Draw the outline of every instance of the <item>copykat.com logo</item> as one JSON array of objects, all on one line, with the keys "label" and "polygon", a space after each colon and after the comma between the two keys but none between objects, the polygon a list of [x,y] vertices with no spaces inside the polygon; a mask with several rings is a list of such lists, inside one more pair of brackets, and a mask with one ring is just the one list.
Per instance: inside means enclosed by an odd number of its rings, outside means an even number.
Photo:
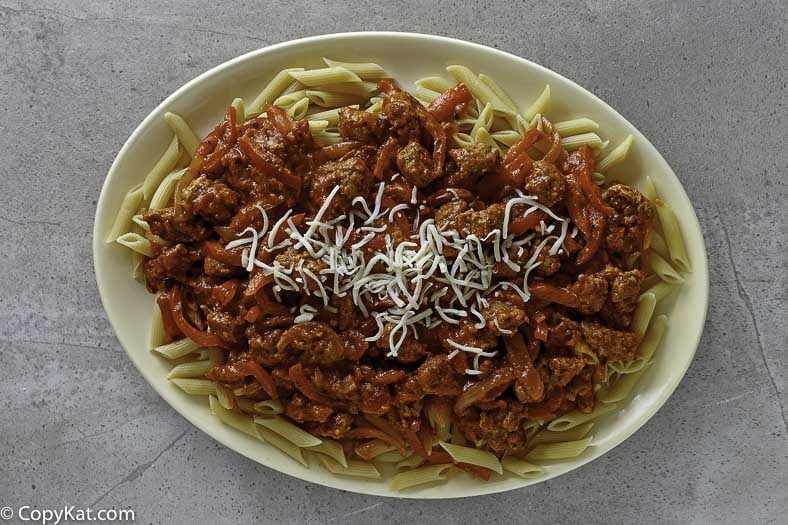
[{"label": "copykat.com logo", "polygon": [[66,506],[54,509],[38,508],[28,505],[24,505],[17,508],[6,506],[0,507],[0,519],[5,521],[14,520],[18,522],[29,522],[44,525],[58,525],[62,523],[77,522],[115,522],[119,523],[135,521],[135,511],[131,509],[106,509],[78,508],[74,506]]}]

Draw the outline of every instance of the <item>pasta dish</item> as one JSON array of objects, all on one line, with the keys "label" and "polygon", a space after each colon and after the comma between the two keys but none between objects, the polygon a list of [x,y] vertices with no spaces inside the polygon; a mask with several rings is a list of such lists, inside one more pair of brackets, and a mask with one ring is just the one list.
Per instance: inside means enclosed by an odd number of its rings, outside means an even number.
[{"label": "pasta dish", "polygon": [[307,467],[311,460],[337,475],[379,478],[388,473],[395,491],[435,482],[456,471],[485,480],[501,475],[539,477],[550,462],[578,456],[593,445],[593,422],[627,398],[655,355],[668,320],[654,309],[690,269],[677,219],[649,179],[640,190],[611,177],[610,170],[624,161],[634,144],[631,135],[613,145],[599,137],[599,124],[588,118],[550,121],[550,87],[523,111],[494,79],[459,65],[448,66],[448,76],[426,77],[409,93],[378,64],[325,60],[326,68],[280,71],[251,103],[235,98],[220,123],[201,140],[179,114],[165,114],[174,138],[140,185],[128,192],[106,239],[132,249],[134,274],[157,297],[150,348],[172,364],[169,380],[187,394],[207,396],[212,412],[226,424],[278,448]]}]

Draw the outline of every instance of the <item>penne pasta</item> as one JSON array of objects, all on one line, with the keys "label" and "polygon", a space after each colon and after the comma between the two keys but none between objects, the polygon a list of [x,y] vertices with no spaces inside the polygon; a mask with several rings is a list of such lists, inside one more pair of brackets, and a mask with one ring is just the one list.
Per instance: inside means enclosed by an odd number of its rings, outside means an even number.
[{"label": "penne pasta", "polygon": [[525,457],[525,460],[538,461],[569,459],[577,457],[587,449],[591,442],[592,438],[579,439],[581,440],[536,445]]},{"label": "penne pasta", "polygon": [[489,130],[492,124],[494,116],[493,108],[492,104],[487,103],[477,119],[470,133],[469,134],[473,137],[475,137],[479,129],[485,128],[483,129]]},{"label": "penne pasta", "polygon": [[585,413],[577,411],[574,411],[564,415],[548,423],[547,429],[551,431],[565,431],[587,422],[591,421],[613,410],[616,407],[613,405],[608,405],[601,407],[597,406],[591,413]]},{"label": "penne pasta", "polygon": [[361,78],[350,70],[340,66],[334,66],[325,68],[290,72],[291,77],[307,87],[315,87],[327,84],[334,84],[350,82],[361,82]]},{"label": "penne pasta", "polygon": [[166,122],[175,134],[183,147],[190,157],[193,157],[196,149],[199,143],[199,140],[187,122],[178,114],[170,112],[166,112],[164,118]]},{"label": "penne pasta", "polygon": [[592,175],[592,179],[594,183],[598,186],[602,186],[606,184],[606,178],[604,174],[598,172],[594,172]]},{"label": "penne pasta", "polygon": [[650,288],[644,293],[650,293],[654,295],[657,303],[666,297],[676,288],[673,284],[659,280],[661,281]]},{"label": "penne pasta", "polygon": [[225,424],[234,428],[254,438],[259,439],[258,429],[251,417],[225,409],[219,402],[215,396],[209,396],[209,406],[214,415]]},{"label": "penne pasta", "polygon": [[673,284],[683,283],[684,281],[683,277],[671,266],[672,265],[657,253],[653,251],[650,254],[650,262],[652,270],[664,281]]},{"label": "penne pasta", "polygon": [[335,93],[360,96],[366,98],[370,96],[377,91],[377,84],[370,82],[365,82],[350,82],[335,84],[330,84],[315,86],[320,90]]},{"label": "penne pasta", "polygon": [[392,447],[393,449],[382,453],[378,455],[374,458],[374,461],[384,463],[398,463],[410,457],[401,455],[399,451]]},{"label": "penne pasta", "polygon": [[[396,450],[396,447],[379,439],[374,439],[358,446],[362,448],[357,448],[357,455],[361,455],[365,458],[371,458],[376,460],[379,456],[385,453]],[[360,453],[363,447],[363,454]]]},{"label": "penne pasta", "polygon": [[275,415],[283,413],[284,408],[281,401],[275,400],[265,400],[254,403],[254,410],[259,413],[263,415]]},{"label": "penne pasta", "polygon": [[286,111],[287,115],[295,120],[299,120],[303,119],[306,115],[310,102],[310,98],[304,97],[297,102],[291,105]]},{"label": "penne pasta", "polygon": [[465,133],[455,133],[452,137],[453,140],[458,147],[467,147],[472,145],[475,143],[473,137]]},{"label": "penne pasta", "polygon": [[144,277],[143,270],[144,256],[136,251],[131,251],[132,265],[132,278],[141,283],[144,284]]},{"label": "penne pasta", "polygon": [[122,203],[111,228],[105,240],[108,243],[116,241],[118,237],[130,231],[133,217],[137,212],[143,201],[143,191],[141,186],[136,186],[127,192],[123,199]]},{"label": "penne pasta", "polygon": [[241,98],[235,97],[230,105],[234,108],[236,114],[236,118],[239,123],[246,121],[246,113],[244,100]]},{"label": "penne pasta", "polygon": [[599,124],[596,122],[588,118],[583,117],[580,118],[559,122],[553,124],[555,130],[563,137],[591,132],[595,132],[599,130]]},{"label": "penne pasta", "polygon": [[185,168],[181,170],[173,172],[166,176],[156,189],[152,197],[148,208],[151,210],[161,209],[167,207],[177,187],[178,183],[187,169]]},{"label": "penne pasta", "polygon": [[333,474],[346,476],[357,477],[372,479],[380,479],[380,473],[372,463],[354,460],[347,461],[347,465],[343,465],[327,455],[320,455],[319,460],[324,468]]},{"label": "penne pasta", "polygon": [[496,456],[490,452],[476,448],[447,443],[443,441],[439,441],[439,445],[450,455],[455,462],[469,464],[485,468],[500,474],[504,473],[500,462]]},{"label": "penne pasta", "polygon": [[379,65],[375,63],[363,63],[343,62],[330,59],[324,57],[323,60],[327,66],[332,67],[343,68],[353,73],[363,80],[378,80],[389,77],[388,73]]},{"label": "penne pasta", "polygon": [[636,372],[619,376],[615,382],[597,392],[597,398],[603,403],[616,403],[628,398],[633,389],[650,363],[647,363],[645,366]]},{"label": "penne pasta", "polygon": [[178,359],[196,351],[200,349],[200,346],[189,338],[185,338],[166,344],[153,347],[152,350],[170,360]]},{"label": "penne pasta", "polygon": [[440,96],[440,93],[420,86],[418,86],[413,90],[412,95],[424,105],[427,106],[439,96]]},{"label": "penne pasta", "polygon": [[538,115],[544,114],[549,110],[551,103],[551,92],[550,85],[547,85],[542,92],[523,114],[523,118],[529,122]]},{"label": "penne pasta", "polygon": [[530,463],[522,459],[511,457],[505,457],[500,461],[504,470],[525,479],[534,479],[543,475],[545,471],[542,467]]},{"label": "penne pasta", "polygon": [[344,467],[348,467],[348,463],[342,445],[336,441],[329,439],[323,439],[319,445],[309,447],[309,451],[324,455],[329,457]]},{"label": "penne pasta", "polygon": [[299,447],[313,447],[322,443],[322,440],[312,435],[285,419],[279,416],[258,416],[253,418],[255,423],[275,432],[295,445]]},{"label": "penne pasta", "polygon": [[588,422],[564,431],[551,431],[547,429],[543,429],[528,442],[528,446],[535,446],[541,444],[548,444],[579,440],[586,437],[594,426],[594,422]]},{"label": "penne pasta", "polygon": [[199,360],[195,361],[182,363],[177,365],[171,369],[167,376],[168,379],[177,378],[203,378],[216,364],[209,360]]},{"label": "penne pasta", "polygon": [[657,213],[662,230],[665,236],[665,242],[670,255],[670,259],[680,271],[688,272],[691,268],[686,252],[685,245],[677,219],[671,207],[661,199],[657,198],[654,202]]},{"label": "penne pasta", "polygon": [[568,151],[573,151],[585,145],[595,149],[601,148],[603,143],[601,139],[596,133],[591,132],[561,138],[561,145]]},{"label": "penne pasta", "polygon": [[396,470],[411,469],[419,466],[423,464],[424,462],[423,458],[417,454],[414,453],[409,456],[396,464]]},{"label": "penne pasta", "polygon": [[273,103],[274,106],[281,107],[288,107],[299,102],[302,98],[306,97],[307,89],[300,89],[302,90],[295,91],[282,95],[276,99]]},{"label": "penne pasta", "polygon": [[148,257],[153,257],[153,252],[151,244],[149,240],[137,233],[130,232],[120,236],[116,240],[117,243]]},{"label": "penne pasta", "polygon": [[613,149],[610,153],[599,161],[596,168],[598,171],[603,173],[609,169],[623,162],[627,157],[634,141],[632,135],[628,135],[624,141]]},{"label": "penne pasta", "polygon": [[154,166],[148,173],[143,182],[142,187],[144,201],[149,201],[158,187],[166,176],[173,171],[180,157],[179,141],[177,135],[174,135],[170,143],[164,153]]},{"label": "penne pasta", "polygon": [[216,395],[216,387],[213,381],[205,379],[181,378],[172,378],[170,381],[187,394],[192,395],[204,396],[207,395]]},{"label": "penne pasta", "polygon": [[518,113],[518,109],[515,103],[494,79],[484,74],[479,74],[478,76],[479,80],[489,88],[504,104],[512,114]]},{"label": "penne pasta", "polygon": [[329,125],[328,121],[322,120],[310,120],[308,121],[310,132],[313,134],[315,134],[326,130]]},{"label": "penne pasta", "polygon": [[323,146],[332,144],[336,144],[342,141],[342,138],[338,132],[323,131],[318,133],[313,136],[314,140],[320,145]]},{"label": "penne pasta", "polygon": [[415,85],[435,92],[442,93],[452,88],[457,83],[443,77],[435,76],[420,78],[422,79],[416,80]]},{"label": "penne pasta", "polygon": [[[255,409],[255,403],[250,399],[235,395],[234,399],[236,404],[237,408],[246,414],[253,415],[253,416],[257,414],[257,412]],[[235,394],[235,392],[232,393]]]},{"label": "penne pasta", "polygon": [[473,96],[483,104],[492,104],[494,110],[506,114],[512,112],[500,98],[467,67],[459,65],[451,65],[446,68],[450,75],[460,82],[464,83]]},{"label": "penne pasta", "polygon": [[646,176],[644,186],[642,190],[641,190],[644,196],[653,203],[657,197],[656,189],[650,176]]},{"label": "penne pasta", "polygon": [[491,137],[496,141],[508,147],[510,147],[522,139],[522,135],[514,130],[507,130],[503,131],[499,131],[491,134]]},{"label": "penne pasta", "polygon": [[265,427],[253,423],[259,439],[269,443],[300,463],[305,467],[309,467],[302,452],[302,449],[283,437]]},{"label": "penne pasta", "polygon": [[374,100],[374,102],[368,107],[364,110],[366,111],[374,113],[378,113],[382,110],[383,103],[382,99],[378,99],[378,100],[371,99],[370,101]]},{"label": "penne pasta", "polygon": [[303,68],[291,68],[283,70],[276,74],[273,78],[246,109],[246,113],[245,118],[247,119],[258,116],[265,108],[269,104],[270,104],[283,93],[283,92],[292,82],[291,72],[298,71],[303,71]]},{"label": "penne pasta", "polygon": [[592,365],[596,365],[599,361],[598,357],[591,347],[580,338],[578,338],[575,343],[574,348],[575,354],[579,357],[583,357],[587,363]]},{"label": "penne pasta", "polygon": [[166,339],[166,333],[161,313],[161,312],[157,303],[153,309],[153,313],[150,328],[148,334],[148,348],[151,349],[161,346]]},{"label": "penne pasta", "polygon": [[396,474],[391,480],[389,487],[395,491],[399,491],[421,485],[446,481],[448,472],[454,467],[450,464],[441,464],[437,465],[431,465],[417,468]]},{"label": "penne pasta", "polygon": [[358,103],[360,98],[367,98],[354,95],[335,93],[319,90],[306,90],[305,93],[311,102],[319,106],[330,108],[345,106]]},{"label": "penne pasta", "polygon": [[649,237],[649,248],[664,258],[669,258],[669,253],[667,245],[664,239],[656,230],[651,230]]},{"label": "penne pasta", "polygon": [[473,136],[474,142],[479,143],[486,144],[493,147],[498,148],[498,146],[495,142],[486,128],[479,128]]},{"label": "penne pasta", "polygon": [[216,386],[216,395],[217,399],[222,407],[228,410],[231,410],[237,406],[233,392],[228,388],[218,384]]},{"label": "penne pasta", "polygon": [[645,334],[653,314],[657,302],[654,293],[648,293],[641,294],[630,325],[630,331],[636,333],[642,338]]}]

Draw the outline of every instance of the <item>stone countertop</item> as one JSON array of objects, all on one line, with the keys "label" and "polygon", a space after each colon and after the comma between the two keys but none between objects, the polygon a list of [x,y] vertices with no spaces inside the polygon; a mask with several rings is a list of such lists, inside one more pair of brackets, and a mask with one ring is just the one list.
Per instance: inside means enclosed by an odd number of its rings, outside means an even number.
[{"label": "stone countertop", "polygon": [[[0,182],[0,365],[0,506],[133,508],[140,523],[174,522],[355,523],[383,522],[674,523],[767,523],[785,519],[788,472],[785,407],[788,217],[786,88],[788,9],[781,0],[720,8],[701,7],[701,3],[591,0],[583,2],[424,2],[251,2],[233,8],[234,2],[0,1],[0,149],[3,167]],[[454,501],[401,501],[351,494],[302,482],[259,465],[218,444],[169,408],[140,376],[116,340],[99,301],[92,270],[91,241],[94,207],[107,169],[128,135],[155,105],[190,78],[230,58],[272,43],[323,33],[374,29],[436,33],[494,46],[550,67],[601,96],[649,137],[678,174],[694,204],[706,238],[710,262],[711,298],[703,339],[691,368],[671,399],[641,430],[607,455],[570,474],[530,488],[497,495]]]}]

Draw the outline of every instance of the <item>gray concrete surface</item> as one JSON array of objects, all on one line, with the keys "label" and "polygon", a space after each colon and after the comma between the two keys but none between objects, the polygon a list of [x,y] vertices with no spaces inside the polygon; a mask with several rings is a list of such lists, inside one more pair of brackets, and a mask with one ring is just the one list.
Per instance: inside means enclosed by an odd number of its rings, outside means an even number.
[{"label": "gray concrete surface", "polygon": [[[602,523],[783,523],[788,510],[785,406],[788,291],[786,287],[788,130],[786,36],[788,15],[785,1],[765,1],[744,5],[605,0],[501,3],[458,0],[441,4],[397,1],[338,4],[320,1],[233,2],[31,1],[0,0],[0,376],[0,506],[135,508],[138,522],[293,523],[443,522]],[[596,92],[640,128],[672,164],[694,203],[705,234],[710,259],[711,301],[703,341],[687,376],[664,408],[639,432],[607,456],[571,474],[529,489],[461,501],[396,501],[345,493],[305,483],[262,467],[215,443],[168,407],[140,377],[112,334],[95,289],[90,246],[94,209],[104,176],[116,152],[140,120],[163,98],[195,75],[232,57],[268,44],[320,33],[373,29],[432,32],[495,46],[546,65]]]}]

